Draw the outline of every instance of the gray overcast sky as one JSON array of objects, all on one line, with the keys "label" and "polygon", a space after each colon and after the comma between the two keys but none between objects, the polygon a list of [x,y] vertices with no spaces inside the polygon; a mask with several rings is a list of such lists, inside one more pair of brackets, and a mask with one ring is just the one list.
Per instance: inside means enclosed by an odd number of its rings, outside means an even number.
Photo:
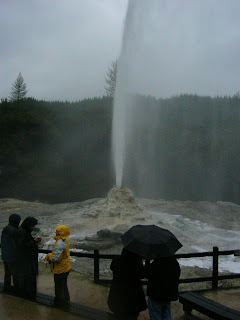
[{"label": "gray overcast sky", "polygon": [[[123,50],[123,58],[120,62],[121,66],[119,76],[127,91],[136,91],[140,93],[151,94],[158,97],[166,97],[183,93],[188,93],[204,95],[234,95],[240,90],[240,0],[131,0],[126,25]],[[120,86],[121,81],[117,82]]]},{"label": "gray overcast sky", "polygon": [[0,42],[1,46],[0,55],[1,70],[0,75],[0,98],[8,96],[11,86],[20,71],[23,75],[28,89],[28,95],[42,99],[64,99],[74,100],[86,97],[98,96],[104,94],[105,77],[107,68],[120,52],[121,41],[123,26],[127,5],[127,0],[0,0]]},{"label": "gray overcast sky", "polygon": [[[36,98],[45,99],[75,100],[87,97],[100,96],[104,94],[105,77],[107,68],[115,58],[119,56],[125,14],[128,0],[0,0],[0,41],[1,45],[0,56],[1,69],[0,76],[0,98],[8,96],[12,84],[21,70],[28,88],[28,95]],[[137,30],[130,26],[135,36],[132,47],[133,57],[131,61],[132,77],[131,81],[142,92],[165,96],[183,92],[196,92],[202,94],[233,94],[240,90],[240,0],[131,0],[138,8],[133,20]]]}]

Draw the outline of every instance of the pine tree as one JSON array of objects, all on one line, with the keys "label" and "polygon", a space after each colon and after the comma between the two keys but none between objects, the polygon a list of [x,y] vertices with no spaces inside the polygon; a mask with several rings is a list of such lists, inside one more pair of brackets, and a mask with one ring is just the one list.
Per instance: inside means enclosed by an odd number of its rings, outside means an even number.
[{"label": "pine tree", "polygon": [[9,97],[10,101],[16,102],[20,102],[22,100],[26,98],[27,91],[26,86],[26,85],[22,76],[21,72],[20,72],[17,77],[14,83],[13,83]]},{"label": "pine tree", "polygon": [[118,61],[116,58],[116,60],[112,62],[111,67],[108,68],[107,77],[105,80],[107,85],[105,88],[106,94],[109,96],[113,97],[115,92],[116,85],[117,73],[117,67]]}]

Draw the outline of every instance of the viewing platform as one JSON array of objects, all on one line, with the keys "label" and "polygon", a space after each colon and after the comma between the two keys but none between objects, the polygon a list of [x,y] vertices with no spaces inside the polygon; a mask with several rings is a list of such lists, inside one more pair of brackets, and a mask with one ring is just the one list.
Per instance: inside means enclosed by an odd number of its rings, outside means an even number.
[{"label": "viewing platform", "polygon": [[[5,294],[2,293],[2,286],[0,289],[0,319],[5,320],[59,320],[84,320],[95,319],[97,320],[104,319],[104,314],[106,315],[105,319],[113,319],[111,315],[107,316],[107,313],[97,310],[97,314],[95,308],[93,313],[90,307],[81,305],[77,305],[77,303],[73,303],[73,305],[78,306],[78,312],[74,313],[74,310],[71,310],[71,314],[68,310],[62,311],[62,310],[47,306],[51,297],[44,294],[38,294],[37,302],[33,302],[23,299]],[[212,290],[201,294],[205,297],[219,303],[223,304],[229,308],[231,308],[240,312],[240,288],[234,288],[232,289],[224,289]],[[172,302],[172,316],[174,320],[195,319],[209,319],[209,317],[193,310],[191,316],[184,313],[182,306],[179,302]],[[139,320],[145,320],[149,319],[147,311],[140,315]],[[106,303],[104,303],[103,299],[99,299],[102,304],[101,308],[106,308]],[[75,285],[75,286],[82,290],[79,280]],[[96,290],[96,294],[99,298],[98,291],[99,289],[97,285]],[[86,317],[78,315],[85,313]],[[72,299],[75,300],[76,296],[72,295]],[[70,292],[74,291],[71,285]],[[3,273],[1,271],[1,279]],[[107,291],[107,287],[103,289]],[[89,300],[89,304],[92,305],[92,304]],[[49,277],[47,277],[48,281]]]},{"label": "viewing platform", "polygon": [[3,264],[0,262],[0,320],[53,320],[57,319],[65,320],[109,320],[113,319],[107,307],[107,288],[95,284],[89,279],[73,271],[68,281],[71,298],[71,304],[69,308],[59,308],[53,307],[54,293],[54,283],[53,276],[46,267],[40,264],[40,274],[37,279],[38,283],[38,292],[36,301],[32,301],[14,296],[14,295],[3,293],[3,281],[4,273]]},{"label": "viewing platform", "polygon": [[67,320],[87,320],[87,318],[84,318],[52,308],[51,308],[26,300],[4,294],[0,294],[0,319],[5,320],[46,320],[60,320],[58,319]]},{"label": "viewing platform", "polygon": [[[52,305],[54,294],[54,283],[53,276],[43,263],[39,263],[38,290],[37,302],[30,301],[2,293],[2,288],[0,285],[0,319],[9,320],[32,319],[36,320],[41,319],[52,320],[56,319],[69,320],[67,319],[97,320],[114,319],[108,308],[107,302],[110,280],[105,278],[101,272],[100,263],[101,259],[111,259],[112,255],[100,254],[98,250],[91,254],[71,252],[71,255],[80,258],[86,258],[92,260],[93,276],[84,275],[74,271],[71,272],[68,283],[71,297],[71,305],[70,309],[56,309]],[[213,269],[208,272],[212,274],[208,276],[185,278],[184,271],[181,277],[180,292],[193,291],[197,291],[198,294],[210,300],[210,304],[219,303],[228,308],[234,309],[233,313],[240,310],[240,291],[239,282],[240,274],[234,274],[218,275],[218,257],[221,255],[228,255],[233,254],[238,251],[220,251],[216,248],[211,252],[186,254],[176,255],[181,259],[188,259],[192,257],[211,257],[213,262]],[[191,315],[184,314],[183,305],[178,301],[172,303],[172,315],[174,320],[193,319],[209,319],[209,316],[203,314],[198,312],[193,308]],[[149,320],[148,310],[140,314],[139,320]],[[0,283],[3,283],[4,271],[2,262],[0,265]],[[198,290],[200,287],[200,283],[205,284],[206,290]],[[231,319],[240,319],[239,317]],[[38,250],[41,252],[45,250]]]}]

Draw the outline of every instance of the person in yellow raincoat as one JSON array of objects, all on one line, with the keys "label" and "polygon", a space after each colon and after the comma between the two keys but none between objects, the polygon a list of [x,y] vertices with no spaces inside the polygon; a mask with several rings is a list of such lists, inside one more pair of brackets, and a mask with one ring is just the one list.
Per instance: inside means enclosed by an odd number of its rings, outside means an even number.
[{"label": "person in yellow raincoat", "polygon": [[70,262],[70,254],[69,245],[67,239],[70,235],[69,229],[65,225],[61,225],[56,228],[56,235],[54,238],[56,241],[53,248],[52,253],[47,254],[45,258],[51,265],[51,271],[54,272],[55,291],[55,295],[54,304],[57,306],[68,306],[70,301],[70,297],[67,284],[67,279],[71,269]]}]

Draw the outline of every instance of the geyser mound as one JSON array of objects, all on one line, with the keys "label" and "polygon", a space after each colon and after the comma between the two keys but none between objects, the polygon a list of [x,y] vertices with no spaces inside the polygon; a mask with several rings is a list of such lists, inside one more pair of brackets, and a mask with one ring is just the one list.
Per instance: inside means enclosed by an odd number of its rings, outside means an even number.
[{"label": "geyser mound", "polygon": [[98,201],[95,203],[87,207],[85,211],[84,216],[98,218],[102,221],[104,217],[109,218],[109,217],[118,218],[123,218],[127,216],[132,216],[138,214],[142,212],[142,210],[137,203],[131,190],[125,187],[117,188],[119,187],[114,186],[109,192],[106,198]]},{"label": "geyser mound", "polygon": [[119,188],[115,185],[109,192],[106,198],[90,206],[85,214],[85,217],[94,218],[94,223],[97,228],[96,233],[87,236],[82,240],[75,243],[75,248],[90,251],[95,249],[104,250],[108,249],[117,250],[122,246],[120,236],[129,229],[132,225],[136,224],[136,219],[144,222],[144,213],[137,203],[131,190],[123,186]]},{"label": "geyser mound", "polygon": [[104,205],[106,209],[106,211],[110,213],[115,213],[112,215],[120,215],[118,216],[136,214],[142,212],[142,210],[138,205],[131,190],[123,186],[120,188],[116,186],[114,186],[109,192],[105,200],[104,201]]}]

